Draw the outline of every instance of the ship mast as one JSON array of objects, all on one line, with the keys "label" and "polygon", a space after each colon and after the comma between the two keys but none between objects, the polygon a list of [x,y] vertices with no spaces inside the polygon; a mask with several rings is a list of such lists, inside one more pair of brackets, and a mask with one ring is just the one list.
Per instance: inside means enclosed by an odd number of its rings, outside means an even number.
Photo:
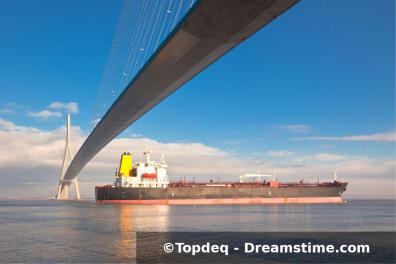
[{"label": "ship mast", "polygon": [[151,159],[150,161],[150,155],[152,151],[150,150],[143,152],[144,155],[146,155],[146,162],[149,163],[150,163]]}]

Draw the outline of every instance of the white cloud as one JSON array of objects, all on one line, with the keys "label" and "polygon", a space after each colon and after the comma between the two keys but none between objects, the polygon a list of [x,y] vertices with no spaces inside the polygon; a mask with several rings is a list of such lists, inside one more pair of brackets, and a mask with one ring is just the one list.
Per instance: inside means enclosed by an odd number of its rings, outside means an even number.
[{"label": "white cloud", "polygon": [[281,130],[294,133],[306,133],[310,132],[312,128],[310,125],[302,124],[281,124],[272,126],[274,128],[278,130]]},{"label": "white cloud", "polygon": [[[102,150],[87,166],[79,176],[82,195],[93,197],[94,183],[103,184],[112,182],[115,169],[118,165],[120,155],[127,150],[134,154],[134,161],[143,159],[142,151],[149,149],[153,150],[153,159],[159,160],[162,152],[165,152],[165,159],[169,165],[168,174],[173,181],[184,177],[201,181],[211,179],[236,180],[240,174],[247,172],[258,172],[269,173],[276,169],[278,179],[282,181],[297,181],[302,178],[307,181],[316,181],[319,176],[321,180],[331,180],[334,168],[338,169],[339,177],[347,179],[351,183],[348,188],[347,195],[364,195],[361,182],[377,184],[382,186],[394,181],[395,164],[394,160],[378,160],[362,156],[357,157],[344,155],[337,153],[316,153],[309,155],[303,155],[296,152],[284,150],[279,151],[275,150],[267,152],[260,156],[242,157],[230,152],[195,142],[173,143],[163,143],[149,138],[117,138]],[[1,196],[26,196],[33,195],[44,197],[53,195],[56,189],[65,143],[65,126],[60,127],[56,130],[46,131],[31,127],[19,126],[9,121],[0,119],[0,176],[2,183],[0,190]],[[72,127],[72,138],[74,153],[82,143],[85,137],[78,127]],[[389,190],[376,189],[370,195],[391,197],[393,193]],[[36,183],[34,184],[20,184],[22,183]]]},{"label": "white cloud", "polygon": [[13,114],[15,111],[13,109],[7,108],[3,108],[1,109],[0,110],[0,114]]},{"label": "white cloud", "polygon": [[0,119],[0,128],[1,128],[6,131],[12,131],[16,129],[18,127],[15,124],[9,121],[2,119]]},{"label": "white cloud", "polygon": [[28,112],[27,116],[35,118],[46,119],[56,117],[62,117],[62,113],[54,111],[44,110],[43,111],[35,112]]},{"label": "white cloud", "polygon": [[[62,112],[60,111],[65,111],[71,113],[78,113],[79,109],[77,103],[73,102],[66,103],[58,102],[52,102],[48,107],[48,108],[41,111],[28,111],[26,115],[35,118],[46,119],[58,117],[62,117]],[[0,110],[0,114],[7,115],[20,113],[21,111],[26,112],[27,108],[26,106],[21,105],[14,103],[11,102],[4,104]],[[58,111],[51,111],[56,110]]]},{"label": "white cloud", "polygon": [[8,115],[15,114],[26,108],[25,106],[11,102],[7,102],[9,103],[4,104],[0,110],[0,114],[4,114]]},{"label": "white cloud", "polygon": [[[345,160],[345,159],[358,158],[356,157],[347,156],[334,153],[316,153],[309,155],[298,153],[293,151],[279,150],[270,150],[264,153],[263,158],[268,157],[273,158],[278,164],[294,164],[294,165],[298,164],[299,166],[310,163],[315,162],[329,162]],[[259,157],[260,155],[255,154]]]},{"label": "white cloud", "polygon": [[78,103],[74,102],[65,103],[61,102],[53,102],[47,107],[50,109],[55,109],[64,110],[70,113],[77,113],[79,112]]},{"label": "white cloud", "polygon": [[266,155],[267,155],[274,158],[281,158],[290,156],[295,154],[295,152],[289,151],[277,150],[279,151],[271,150],[267,152],[266,151]]},{"label": "white cloud", "polygon": [[292,139],[294,140],[309,140],[330,141],[364,141],[385,142],[392,142],[396,141],[396,131],[394,132],[390,132],[373,134],[369,135],[363,135],[341,136],[324,136],[302,137],[298,137]]},{"label": "white cloud", "polygon": [[343,160],[351,157],[346,157],[346,156],[333,153],[316,153],[318,154],[302,156],[300,157],[301,161],[310,161],[308,160],[315,161],[338,161]]},{"label": "white cloud", "polygon": [[30,127],[18,126],[11,122],[7,120],[0,118],[0,132],[2,131],[6,131],[10,132],[14,131],[23,132],[39,132],[40,130],[36,128]]}]

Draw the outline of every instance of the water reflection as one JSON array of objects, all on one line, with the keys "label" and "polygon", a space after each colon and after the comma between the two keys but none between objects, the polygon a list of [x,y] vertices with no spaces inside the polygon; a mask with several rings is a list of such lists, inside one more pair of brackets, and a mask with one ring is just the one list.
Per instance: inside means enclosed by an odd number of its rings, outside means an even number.
[{"label": "water reflection", "polygon": [[136,255],[136,231],[167,231],[169,228],[169,206],[163,205],[135,206],[137,205],[119,205],[118,223],[119,235],[115,245],[116,256],[120,259],[134,259]]},{"label": "water reflection", "polygon": [[135,243],[135,239],[133,231],[134,227],[134,207],[125,205],[121,205],[119,208],[119,225],[118,225],[120,233],[119,238],[116,243],[116,253],[118,258],[126,259],[135,257],[136,251]]}]

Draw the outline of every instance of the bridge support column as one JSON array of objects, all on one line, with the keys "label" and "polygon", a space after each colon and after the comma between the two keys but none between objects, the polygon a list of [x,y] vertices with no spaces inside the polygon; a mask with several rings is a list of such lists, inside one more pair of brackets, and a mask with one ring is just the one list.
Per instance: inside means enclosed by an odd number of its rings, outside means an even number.
[{"label": "bridge support column", "polygon": [[80,195],[78,183],[77,178],[73,179],[75,180],[69,181],[61,179],[59,182],[58,191],[56,197],[57,200],[68,200],[69,198],[69,190],[71,185],[74,185],[75,194],[75,198],[76,200],[80,200]]},{"label": "bridge support column", "polygon": [[66,143],[63,161],[60,176],[57,194],[56,193],[55,199],[58,200],[68,200],[68,194],[70,185],[74,184],[76,196],[75,197],[76,200],[80,200],[80,195],[77,177],[76,177],[72,180],[65,180],[64,177],[66,171],[72,160],[71,146],[70,137],[70,114],[68,114],[67,119],[67,128]]}]

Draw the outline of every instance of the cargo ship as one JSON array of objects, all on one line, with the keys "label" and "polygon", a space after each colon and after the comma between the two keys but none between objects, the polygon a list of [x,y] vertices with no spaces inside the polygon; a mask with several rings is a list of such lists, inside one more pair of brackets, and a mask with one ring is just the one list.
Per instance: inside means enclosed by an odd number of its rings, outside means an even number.
[{"label": "cargo ship", "polygon": [[216,182],[212,181],[206,182],[184,181],[170,182],[167,173],[167,165],[162,154],[161,162],[151,161],[150,152],[146,151],[146,161],[133,164],[131,153],[122,153],[119,167],[116,171],[114,184],[95,187],[95,194],[97,203],[115,203],[169,205],[212,204],[300,204],[343,203],[342,194],[346,189],[348,182],[337,181],[336,175],[334,181],[326,182],[307,183],[303,181],[288,183],[278,182],[273,175],[257,174],[244,174],[239,177],[239,181],[229,182]]}]

